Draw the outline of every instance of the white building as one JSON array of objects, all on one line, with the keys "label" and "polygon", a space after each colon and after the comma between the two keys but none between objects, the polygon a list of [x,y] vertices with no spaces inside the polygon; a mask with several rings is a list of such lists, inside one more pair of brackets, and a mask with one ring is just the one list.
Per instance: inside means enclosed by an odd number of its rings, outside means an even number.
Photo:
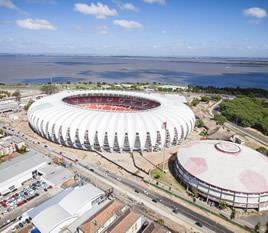
[{"label": "white building", "polygon": [[66,230],[70,228],[76,229],[81,223],[77,223],[78,225],[74,227],[72,225],[85,215],[89,217],[94,214],[100,210],[98,208],[105,199],[105,193],[101,190],[90,184],[79,187],[67,189],[30,211],[29,210],[28,215],[32,218],[32,222],[39,231],[43,233],[54,233]]},{"label": "white building", "polygon": [[18,156],[13,159],[0,164],[0,195],[3,195],[11,191],[20,187],[26,181],[32,178],[35,173],[41,168],[47,165],[50,161],[47,157],[41,155],[36,152],[32,151],[31,151],[19,156]]},{"label": "white building", "polygon": [[[168,147],[180,144],[193,130],[195,125],[195,117],[192,111],[188,106],[184,104],[184,98],[175,98],[165,97],[164,95],[121,91],[66,91],[43,98],[32,104],[28,112],[28,120],[30,125],[39,135],[59,144],[72,147],[86,150],[127,151],[157,151],[164,147]],[[162,128],[165,122],[166,128]]]},{"label": "white building", "polygon": [[229,206],[249,209],[254,208],[260,210],[268,210],[268,158],[260,153],[246,146],[225,141],[211,140],[207,140],[205,141],[197,141],[186,144],[177,152],[177,160],[174,167],[177,173],[177,178],[190,189],[196,188],[200,195],[206,198],[206,200],[211,200],[216,202],[225,201]]}]

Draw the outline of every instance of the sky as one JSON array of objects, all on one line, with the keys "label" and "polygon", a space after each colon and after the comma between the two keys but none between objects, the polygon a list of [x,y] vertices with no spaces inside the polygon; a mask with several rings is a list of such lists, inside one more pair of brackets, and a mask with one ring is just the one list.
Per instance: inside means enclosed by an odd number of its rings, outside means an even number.
[{"label": "sky", "polygon": [[268,0],[262,0],[101,0],[97,1],[85,0],[0,0],[0,53],[54,54],[116,55],[141,56],[213,56],[236,57],[268,57]]}]

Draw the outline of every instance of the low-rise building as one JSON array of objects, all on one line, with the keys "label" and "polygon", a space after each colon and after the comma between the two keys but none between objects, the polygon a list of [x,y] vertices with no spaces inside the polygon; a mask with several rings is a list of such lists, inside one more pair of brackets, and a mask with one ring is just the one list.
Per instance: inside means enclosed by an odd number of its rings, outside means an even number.
[{"label": "low-rise building", "polygon": [[29,151],[22,155],[14,158],[1,164],[0,165],[0,195],[4,195],[22,186],[24,182],[30,179],[36,174],[37,174],[39,169],[42,167],[46,166],[50,161],[48,158],[34,151]]},{"label": "low-rise building", "polygon": [[20,150],[26,146],[25,142],[18,138],[13,136],[9,136],[2,138],[0,141],[0,156],[8,155],[16,151]]},{"label": "low-rise building", "polygon": [[112,201],[101,209],[100,211],[90,218],[79,227],[78,232],[81,233],[100,233],[105,231],[112,224],[123,214],[126,209],[124,204],[118,201],[114,200],[115,201]]},{"label": "low-rise building", "polygon": [[126,213],[127,214],[123,217],[124,218],[118,221],[120,222],[116,222],[111,228],[107,230],[107,232],[112,233],[137,233],[141,228],[143,224],[145,219],[144,216],[132,211],[130,208]]},{"label": "low-rise building", "polygon": [[88,219],[102,208],[102,203],[106,200],[106,196],[105,192],[101,190],[90,184],[86,184],[86,185],[73,188],[69,188],[60,193],[33,209],[28,212],[28,216],[32,218],[32,222],[39,231],[43,233],[51,233],[62,232],[66,231],[73,232],[80,224],[80,218],[82,219],[86,216]]},{"label": "low-rise building", "polygon": [[116,200],[113,200],[104,206],[101,210],[81,224],[77,229],[76,233],[135,233],[139,232],[154,233],[170,233],[170,231],[146,218],[142,215],[138,213],[133,211],[130,207]]}]

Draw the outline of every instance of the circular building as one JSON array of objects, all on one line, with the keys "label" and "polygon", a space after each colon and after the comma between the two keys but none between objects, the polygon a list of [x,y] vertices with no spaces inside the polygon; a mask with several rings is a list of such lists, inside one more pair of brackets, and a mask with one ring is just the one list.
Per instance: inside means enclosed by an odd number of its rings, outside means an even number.
[{"label": "circular building", "polygon": [[195,123],[195,118],[193,113],[189,107],[184,104],[182,100],[169,98],[159,94],[151,94],[120,91],[105,91],[95,90],[93,91],[66,91],[53,95],[41,99],[32,104],[28,112],[28,121],[33,130],[43,137],[62,145],[88,150],[125,151],[156,151],[160,149],[165,145],[166,147],[179,144],[193,130]]},{"label": "circular building", "polygon": [[261,210],[268,209],[268,158],[260,153],[252,149],[242,145],[224,141],[210,140],[203,141],[197,141],[184,145],[177,154],[177,159],[175,165],[175,172],[178,179],[188,188],[192,189],[194,188],[198,190],[199,194],[208,200],[212,200],[216,202],[224,201],[230,206],[242,208],[255,208]]}]

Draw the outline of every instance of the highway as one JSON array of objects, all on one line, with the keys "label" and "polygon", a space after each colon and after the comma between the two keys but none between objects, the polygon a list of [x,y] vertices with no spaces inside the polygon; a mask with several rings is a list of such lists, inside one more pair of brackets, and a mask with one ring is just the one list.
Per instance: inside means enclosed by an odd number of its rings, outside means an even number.
[{"label": "highway", "polygon": [[[86,170],[89,175],[93,175],[106,180],[109,180],[113,187],[116,188],[118,187],[116,186],[127,187],[122,189],[130,195],[127,191],[128,189],[132,190],[132,198],[134,192],[137,197],[142,199],[149,200],[155,206],[161,206],[169,209],[168,215],[175,215],[178,219],[181,216],[185,217],[182,219],[195,228],[199,228],[203,232],[231,233],[231,231],[222,225],[204,216],[197,213],[192,210],[187,208],[168,198],[150,190],[139,184],[129,179],[124,178],[111,173],[104,170],[98,167],[93,166],[85,165],[79,161],[76,161],[48,147],[45,147],[36,143],[29,139],[28,136],[23,136],[20,133],[6,129],[4,130],[9,134],[14,135],[20,138],[26,142],[30,148],[45,154],[52,154],[57,156],[62,157],[70,162],[72,162],[75,168],[80,169]],[[194,222],[199,222],[204,226],[198,227]],[[171,212],[175,210],[176,213]],[[143,182],[141,179],[139,182]]]}]

